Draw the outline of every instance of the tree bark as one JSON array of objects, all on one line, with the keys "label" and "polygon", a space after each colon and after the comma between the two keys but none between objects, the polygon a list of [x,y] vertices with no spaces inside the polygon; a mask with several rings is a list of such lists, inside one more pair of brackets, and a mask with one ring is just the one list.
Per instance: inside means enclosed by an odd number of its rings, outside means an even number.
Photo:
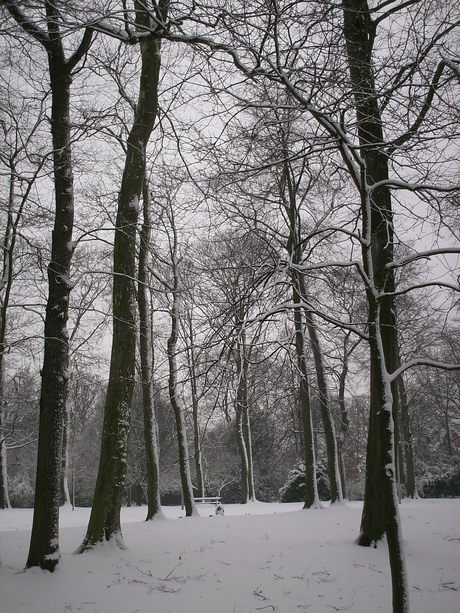
[{"label": "tree bark", "polygon": [[[140,45],[142,62],[138,101],[133,124],[128,138],[125,166],[119,195],[114,244],[113,316],[113,336],[109,379],[105,405],[100,459],[92,510],[86,535],[78,551],[82,552],[99,542],[114,540],[120,547],[124,547],[120,521],[120,513],[126,474],[128,433],[135,373],[136,323],[136,302],[135,287],[136,265],[136,233],[140,201],[144,182],[146,146],[152,132],[157,113],[161,39],[152,35],[143,39]],[[140,27],[155,28],[142,2],[135,2],[136,21]],[[167,12],[167,1],[159,6],[164,18]]]}]

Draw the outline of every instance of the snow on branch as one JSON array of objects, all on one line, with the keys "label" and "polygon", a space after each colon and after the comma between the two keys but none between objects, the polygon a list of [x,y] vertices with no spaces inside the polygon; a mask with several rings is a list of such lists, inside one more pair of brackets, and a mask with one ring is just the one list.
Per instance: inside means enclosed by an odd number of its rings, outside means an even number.
[{"label": "snow on branch", "polygon": [[402,365],[392,373],[389,376],[390,383],[394,381],[403,373],[410,368],[421,366],[427,366],[439,369],[450,371],[455,371],[460,370],[460,364],[453,364],[442,362],[435,360],[420,358],[415,358],[409,361]]},{"label": "snow on branch", "polygon": [[390,188],[404,190],[414,192],[433,192],[452,193],[460,190],[460,185],[456,185],[448,187],[430,184],[423,184],[411,183],[404,181],[393,179],[387,179],[385,180],[379,181],[369,185],[368,186],[369,191],[371,192],[385,186]]},{"label": "snow on branch", "polygon": [[434,256],[440,255],[453,254],[460,254],[460,247],[446,247],[444,248],[433,249],[429,250],[415,253],[398,259],[388,263],[386,266],[387,269],[392,269],[399,268],[408,264],[416,261],[422,259],[429,259]]},{"label": "snow on branch", "polygon": [[436,287],[449,290],[456,292],[460,292],[460,285],[454,285],[453,283],[449,283],[440,281],[431,281],[433,282],[428,282],[411,285],[411,286],[402,290],[391,292],[383,292],[379,295],[384,296],[401,296],[407,294],[412,291],[425,288],[432,287]]},{"label": "snow on branch", "polygon": [[323,311],[315,308],[310,304],[303,301],[298,302],[285,302],[268,310],[256,317],[250,319],[250,323],[256,322],[268,319],[270,317],[291,310],[298,308],[306,309],[312,314],[335,327],[340,329],[347,330],[353,333],[361,339],[368,340],[369,336],[360,329],[352,324],[340,320],[328,315]]},{"label": "snow on branch", "polygon": [[284,262],[292,269],[301,272],[307,272],[320,269],[334,267],[342,268],[351,267],[355,267],[366,285],[366,286],[370,286],[370,280],[364,269],[362,262],[355,260],[346,261],[334,260],[329,260],[310,264],[294,264],[291,262]]}]

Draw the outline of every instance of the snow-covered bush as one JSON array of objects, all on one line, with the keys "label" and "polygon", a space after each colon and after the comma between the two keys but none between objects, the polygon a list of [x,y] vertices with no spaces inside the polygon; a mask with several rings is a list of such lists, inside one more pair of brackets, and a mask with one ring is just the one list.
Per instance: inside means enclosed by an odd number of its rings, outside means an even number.
[{"label": "snow-covered bush", "polygon": [[420,495],[426,498],[443,498],[460,497],[460,457],[441,462],[433,469],[426,471],[419,485],[419,491]]},{"label": "snow-covered bush", "polygon": [[[289,471],[287,481],[279,490],[280,498],[280,502],[299,502],[304,500],[305,496],[305,464],[299,461],[296,466]],[[323,465],[318,462],[316,469],[318,495],[321,500],[328,500],[330,497],[329,480]]]},{"label": "snow-covered bush", "polygon": [[356,479],[351,480],[347,480],[346,485],[346,495],[348,500],[363,500],[364,496],[365,481],[364,477],[364,473],[362,473],[361,477]]},{"label": "snow-covered bush", "polygon": [[20,478],[16,478],[9,481],[10,502],[13,508],[24,508],[33,507],[34,501],[34,488],[32,484]]},{"label": "snow-covered bush", "polygon": [[167,506],[171,506],[180,505],[182,500],[182,491],[181,484],[179,480],[170,480],[166,485],[161,484],[161,491],[160,496],[162,505]]}]

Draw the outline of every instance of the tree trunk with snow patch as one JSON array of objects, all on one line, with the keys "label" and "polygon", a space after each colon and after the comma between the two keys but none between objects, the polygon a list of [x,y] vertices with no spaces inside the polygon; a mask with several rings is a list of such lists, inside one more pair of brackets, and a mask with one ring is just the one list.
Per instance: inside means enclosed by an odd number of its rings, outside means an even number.
[{"label": "tree trunk with snow patch", "polygon": [[[78,551],[82,552],[100,542],[114,540],[120,547],[124,546],[121,532],[120,513],[125,482],[127,463],[127,448],[131,405],[135,376],[136,324],[136,299],[135,288],[136,266],[136,236],[141,197],[144,180],[146,147],[152,131],[157,114],[161,40],[152,36],[142,39],[140,46],[142,62],[138,100],[133,125],[128,138],[126,160],[118,202],[114,247],[113,312],[113,336],[109,379],[105,405],[100,459],[92,510],[86,535]],[[140,27],[155,28],[152,20],[141,2],[135,2],[136,22]],[[167,13],[167,2],[160,6],[163,18]]]},{"label": "tree trunk with snow patch", "polygon": [[367,545],[378,542],[386,533],[389,551],[393,593],[393,613],[405,613],[409,610],[408,591],[396,486],[395,451],[395,429],[397,390],[395,382],[391,383],[389,375],[397,368],[397,341],[394,296],[395,284],[393,270],[387,266],[393,261],[393,216],[390,190],[386,183],[389,176],[388,161],[383,146],[383,128],[372,66],[372,58],[376,29],[367,0],[343,0],[344,32],[347,48],[349,71],[353,90],[362,163],[360,192],[362,221],[362,249],[364,273],[367,281],[368,323],[371,373],[370,380],[370,415],[366,467],[365,497],[358,544]]}]

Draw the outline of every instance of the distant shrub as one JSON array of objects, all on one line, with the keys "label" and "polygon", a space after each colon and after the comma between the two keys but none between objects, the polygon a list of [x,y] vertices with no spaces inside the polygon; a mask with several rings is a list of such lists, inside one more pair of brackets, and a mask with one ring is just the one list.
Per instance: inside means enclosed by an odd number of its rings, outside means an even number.
[{"label": "distant shrub", "polygon": [[[279,493],[281,502],[302,502],[305,498],[305,463],[299,462],[294,468],[289,471],[286,483],[280,488]],[[318,492],[320,500],[330,500],[330,495],[329,480],[322,464],[318,463],[316,471]]]},{"label": "distant shrub", "polygon": [[165,506],[177,506],[181,505],[182,499],[182,491],[180,483],[171,482],[168,487],[162,488],[160,496],[161,500],[161,504]]},{"label": "distant shrub", "polygon": [[31,508],[34,504],[34,488],[28,483],[20,479],[9,481],[9,487],[10,503],[13,508]]},{"label": "distant shrub", "polygon": [[220,494],[221,496],[221,500],[223,504],[236,504],[241,503],[242,493],[241,484],[241,480],[236,480],[221,488]]},{"label": "distant shrub", "polygon": [[347,499],[351,501],[356,500],[364,500],[364,487],[365,485],[364,472],[360,478],[354,480],[346,481],[346,493]]},{"label": "distant shrub", "polygon": [[460,497],[460,461],[455,461],[451,464],[445,464],[437,467],[438,470],[425,474],[421,482],[420,493],[424,498],[451,498]]}]

